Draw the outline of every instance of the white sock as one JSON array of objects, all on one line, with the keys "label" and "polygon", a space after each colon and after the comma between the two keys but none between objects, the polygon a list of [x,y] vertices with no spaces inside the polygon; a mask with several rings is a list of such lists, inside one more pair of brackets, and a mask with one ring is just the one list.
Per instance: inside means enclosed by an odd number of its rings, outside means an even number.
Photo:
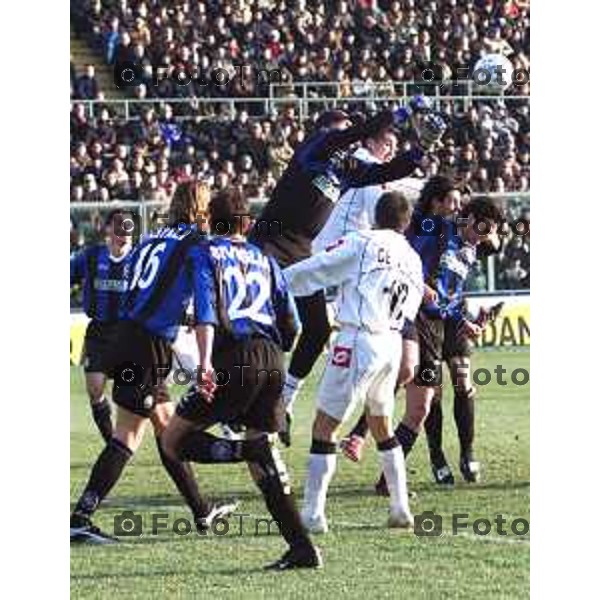
[{"label": "white sock", "polygon": [[390,496],[390,506],[393,511],[401,511],[408,515],[410,514],[404,456],[401,446],[397,446],[389,450],[379,451],[383,470],[387,484]]},{"label": "white sock", "polygon": [[310,453],[309,457],[307,478],[304,490],[303,512],[311,517],[325,514],[325,508],[328,488],[336,468],[336,454],[314,454]]},{"label": "white sock", "polygon": [[293,410],[293,404],[305,380],[292,376],[289,372],[286,375],[282,393],[283,399],[287,412],[291,414]]}]

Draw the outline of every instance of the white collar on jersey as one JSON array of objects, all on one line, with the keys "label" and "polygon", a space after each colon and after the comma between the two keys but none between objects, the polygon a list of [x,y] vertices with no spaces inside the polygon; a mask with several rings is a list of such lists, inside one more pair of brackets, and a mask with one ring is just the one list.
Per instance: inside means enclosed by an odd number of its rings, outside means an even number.
[{"label": "white collar on jersey", "polygon": [[131,249],[131,244],[127,244],[122,247],[123,252],[121,256],[117,257],[112,255],[112,254],[109,247],[109,259],[114,263],[119,263],[126,258],[129,253]]},{"label": "white collar on jersey", "polygon": [[381,163],[381,161],[374,156],[366,147],[359,147],[354,153],[354,157],[366,162],[371,163]]}]

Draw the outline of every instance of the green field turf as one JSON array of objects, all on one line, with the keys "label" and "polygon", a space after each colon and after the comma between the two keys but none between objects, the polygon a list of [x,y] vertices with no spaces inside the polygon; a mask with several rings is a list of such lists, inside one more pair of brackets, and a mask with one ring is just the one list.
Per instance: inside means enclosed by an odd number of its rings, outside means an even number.
[{"label": "green field turf", "polygon": [[[475,485],[458,484],[453,490],[441,490],[432,483],[424,438],[417,443],[408,463],[410,488],[418,495],[411,505],[415,514],[432,509],[443,516],[445,532],[441,537],[427,538],[385,529],[387,500],[373,496],[373,483],[379,474],[376,450],[370,443],[364,462],[356,466],[340,456],[329,498],[328,511],[331,533],[318,539],[326,561],[324,570],[264,574],[262,565],[279,557],[285,547],[280,537],[261,526],[257,536],[250,517],[243,517],[244,536],[239,536],[239,517],[233,522],[229,535],[201,538],[196,535],[180,537],[170,530],[137,538],[123,538],[122,544],[100,547],[78,546],[71,549],[71,596],[78,598],[321,598],[325,597],[374,598],[524,598],[529,596],[529,536],[515,536],[510,530],[510,522],[518,517],[529,518],[529,385],[516,386],[510,383],[503,387],[495,383],[479,388],[476,448],[485,470],[482,482]],[[170,514],[169,523],[189,515],[158,461],[153,437],[148,430],[142,447],[96,518],[97,525],[111,532],[115,516],[128,509],[141,513],[148,530],[152,512]],[[71,498],[74,502],[86,482],[90,468],[102,445],[91,419],[80,370],[71,367]],[[267,513],[242,464],[221,467],[198,466],[196,470],[203,490],[212,497],[236,496],[243,501],[238,512],[265,518]],[[283,451],[300,497],[303,489],[316,378],[312,377],[297,402],[293,449]],[[469,524],[479,517],[493,521],[500,512],[507,520],[508,536],[499,536],[494,525],[488,536],[475,536],[471,527],[460,535],[452,536],[448,528],[452,513],[469,513]],[[529,352],[480,352],[474,356],[475,365],[493,370],[498,363],[508,370],[529,367]],[[450,390],[446,387],[444,436],[447,454],[458,478],[457,451]]]}]

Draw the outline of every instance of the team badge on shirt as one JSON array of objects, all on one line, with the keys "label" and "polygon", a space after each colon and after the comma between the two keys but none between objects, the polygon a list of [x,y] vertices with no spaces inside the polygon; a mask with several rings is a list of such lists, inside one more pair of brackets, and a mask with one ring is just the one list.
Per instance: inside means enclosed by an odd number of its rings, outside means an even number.
[{"label": "team badge on shirt", "polygon": [[332,365],[343,368],[349,368],[351,363],[352,353],[352,349],[348,347],[340,346],[335,346],[332,353],[332,357],[331,361]]}]

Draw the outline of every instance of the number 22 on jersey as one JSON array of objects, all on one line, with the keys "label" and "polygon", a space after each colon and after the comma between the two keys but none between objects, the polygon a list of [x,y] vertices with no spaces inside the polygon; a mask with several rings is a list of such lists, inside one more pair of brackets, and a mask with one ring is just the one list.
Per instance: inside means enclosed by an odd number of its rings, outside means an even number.
[{"label": "number 22 on jersey", "polygon": [[252,270],[243,273],[239,266],[230,265],[223,271],[223,276],[230,300],[228,307],[228,315],[231,321],[239,319],[249,319],[262,324],[271,325],[274,321],[269,314],[263,311],[270,298],[270,282],[262,271]]}]

